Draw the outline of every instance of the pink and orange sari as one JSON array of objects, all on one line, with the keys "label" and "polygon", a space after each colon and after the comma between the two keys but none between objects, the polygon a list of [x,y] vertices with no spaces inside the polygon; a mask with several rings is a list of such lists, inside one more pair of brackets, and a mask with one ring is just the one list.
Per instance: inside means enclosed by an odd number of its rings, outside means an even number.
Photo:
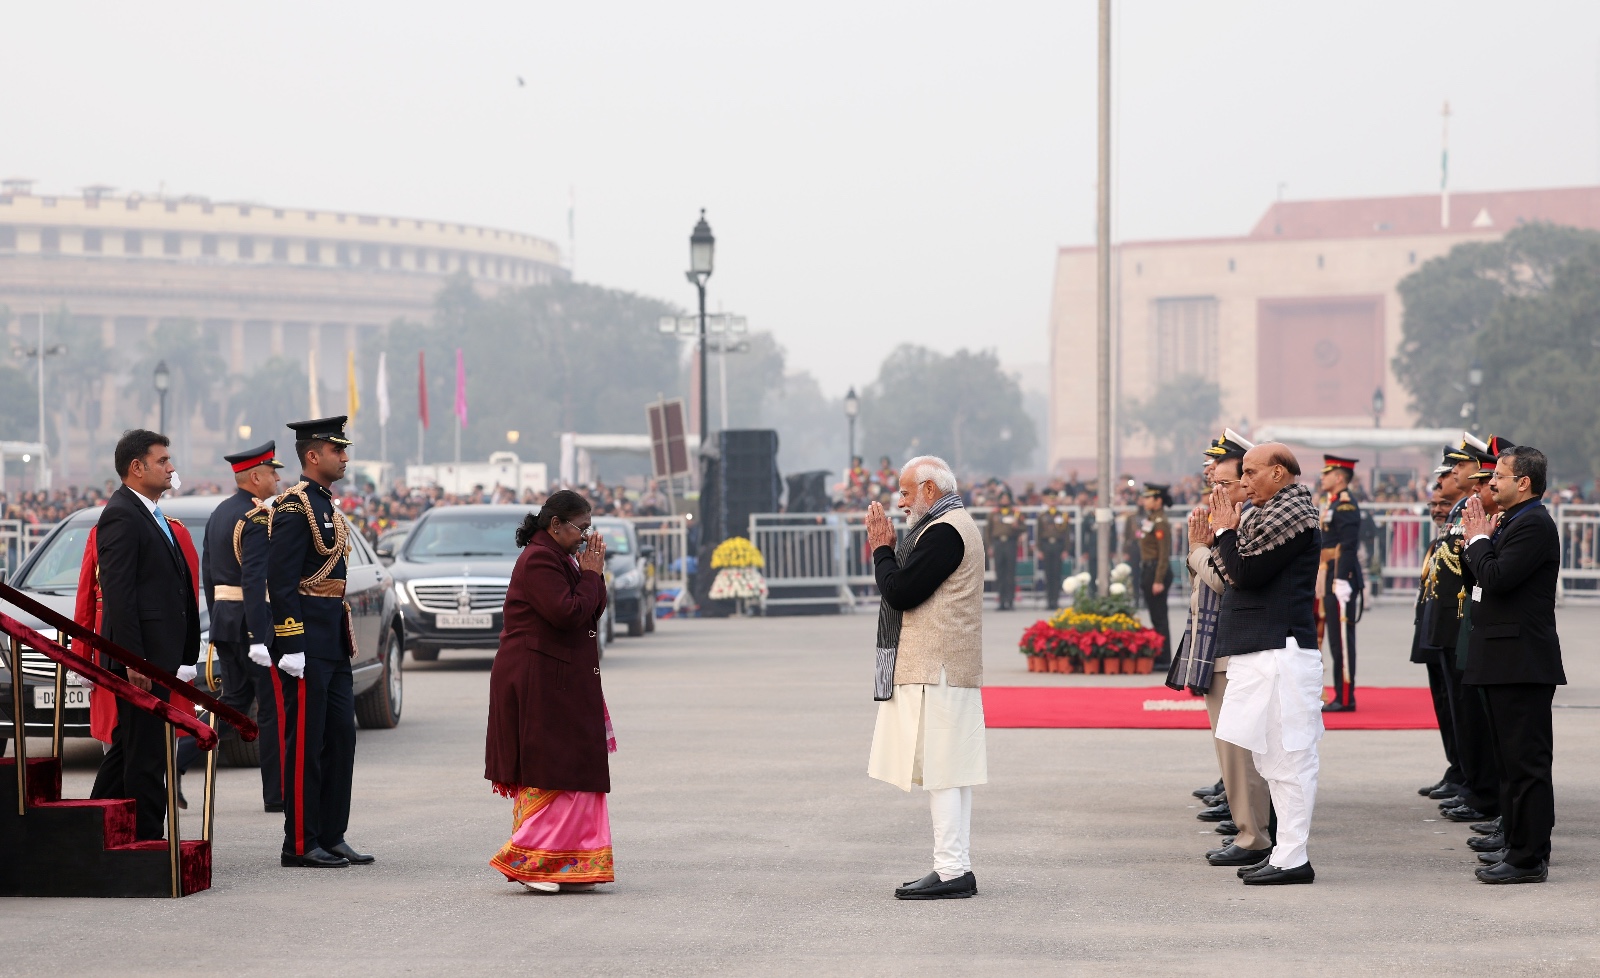
[{"label": "pink and orange sari", "polygon": [[[512,837],[489,862],[510,881],[570,884],[610,883],[614,881],[613,855],[606,794],[602,792],[567,791],[494,784],[496,792],[514,798]],[[605,716],[608,754],[617,751],[608,709]]]}]

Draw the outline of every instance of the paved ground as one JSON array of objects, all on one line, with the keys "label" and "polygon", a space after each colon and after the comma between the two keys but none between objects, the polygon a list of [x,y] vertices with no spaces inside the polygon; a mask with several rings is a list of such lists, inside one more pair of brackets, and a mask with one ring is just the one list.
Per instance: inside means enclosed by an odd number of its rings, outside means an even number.
[{"label": "paved ground", "polygon": [[[1208,735],[1192,731],[991,731],[990,785],[977,791],[973,856],[982,894],[969,902],[901,903],[889,891],[930,868],[926,799],[864,777],[874,709],[870,700],[872,615],[834,618],[664,622],[655,636],[615,643],[604,670],[620,743],[611,798],[619,883],[592,894],[532,896],[500,879],[485,862],[510,832],[510,806],[480,779],[488,658],[459,652],[407,671],[405,720],[397,730],[361,733],[352,842],[379,855],[376,867],[317,872],[276,867],[280,822],[260,812],[254,771],[225,770],[220,783],[215,888],[185,901],[0,900],[0,975],[243,975],[538,974],[654,975],[1179,974],[1243,961],[1284,974],[1415,974],[1425,970],[1557,974],[1599,974],[1600,708],[1556,711],[1559,828],[1550,884],[1495,889],[1473,882],[1465,827],[1433,820],[1434,806],[1414,793],[1444,767],[1436,732],[1336,732],[1326,739],[1312,854],[1319,878],[1313,887],[1250,889],[1198,857],[1217,838],[1195,819],[1189,789],[1216,777]],[[1385,605],[1362,626],[1362,682],[1374,685],[1420,685],[1422,670],[1404,661],[1410,609]],[[1037,613],[1020,611],[987,618],[988,683],[1150,683],[1151,678],[1030,676],[1012,644]],[[1594,652],[1600,609],[1567,609],[1560,616],[1572,683],[1557,702],[1600,707],[1600,668]],[[86,743],[73,751],[68,793],[86,794],[98,752]]]}]

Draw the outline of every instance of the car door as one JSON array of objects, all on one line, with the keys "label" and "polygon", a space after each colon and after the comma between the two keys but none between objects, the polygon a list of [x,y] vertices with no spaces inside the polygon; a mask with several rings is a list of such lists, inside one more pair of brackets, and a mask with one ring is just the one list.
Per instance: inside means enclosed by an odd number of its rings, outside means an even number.
[{"label": "car door", "polygon": [[384,574],[364,538],[352,533],[350,553],[347,560],[346,601],[351,608],[352,622],[359,650],[358,663],[371,661],[379,655],[379,633],[383,603]]}]

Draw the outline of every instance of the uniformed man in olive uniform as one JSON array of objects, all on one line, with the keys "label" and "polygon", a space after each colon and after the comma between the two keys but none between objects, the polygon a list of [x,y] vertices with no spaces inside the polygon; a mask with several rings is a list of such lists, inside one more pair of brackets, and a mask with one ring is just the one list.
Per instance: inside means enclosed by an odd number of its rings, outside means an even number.
[{"label": "uniformed man in olive uniform", "polygon": [[1364,581],[1359,559],[1361,520],[1359,507],[1348,487],[1353,478],[1356,460],[1326,454],[1320,485],[1327,498],[1322,515],[1323,608],[1330,654],[1333,666],[1333,699],[1324,705],[1324,712],[1345,712],[1357,709],[1354,694],[1357,652],[1355,639],[1357,623],[1363,609]]},{"label": "uniformed man in olive uniform", "polygon": [[341,867],[374,862],[374,857],[356,851],[345,840],[350,810],[356,730],[351,662],[356,652],[349,611],[344,595],[351,526],[334,504],[331,486],[344,477],[350,443],[343,432],[346,416],[288,424],[296,435],[295,450],[302,467],[302,479],[277,498],[271,523],[268,580],[275,636],[271,655],[283,697],[285,836],[280,863],[286,867]]},{"label": "uniformed man in olive uniform", "polygon": [[267,579],[271,503],[279,490],[278,470],[284,466],[275,459],[275,441],[225,456],[234,473],[237,491],[219,504],[206,524],[202,580],[210,615],[210,637],[222,667],[222,702],[248,715],[252,700],[257,704],[258,741],[264,805],[266,812],[283,812],[281,761],[282,740],[268,650],[273,641],[273,622],[268,598]]},{"label": "uniformed man in olive uniform", "polygon": [[1002,488],[995,507],[989,514],[985,523],[985,536],[993,560],[999,611],[1013,608],[1015,599],[1018,540],[1026,528],[1023,517],[1016,509],[1010,489]]},{"label": "uniformed man in olive uniform", "polygon": [[1057,610],[1061,595],[1064,553],[1071,534],[1070,516],[1053,487],[1046,487],[1043,492],[1044,507],[1037,516],[1035,532],[1035,549],[1036,565],[1041,569],[1044,585],[1046,609]]},{"label": "uniformed man in olive uniform", "polygon": [[1153,667],[1162,670],[1170,664],[1171,648],[1167,590],[1172,583],[1171,556],[1172,541],[1171,528],[1165,510],[1172,502],[1169,486],[1146,482],[1140,497],[1140,506],[1145,514],[1137,529],[1141,590],[1146,603],[1152,629],[1162,635],[1163,643],[1161,652]]}]

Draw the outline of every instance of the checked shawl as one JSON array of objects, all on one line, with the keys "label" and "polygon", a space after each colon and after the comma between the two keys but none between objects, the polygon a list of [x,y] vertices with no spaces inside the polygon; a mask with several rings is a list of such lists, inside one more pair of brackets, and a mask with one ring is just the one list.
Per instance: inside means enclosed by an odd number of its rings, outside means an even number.
[{"label": "checked shawl", "polygon": [[[1262,506],[1255,508],[1239,526],[1238,554],[1243,558],[1254,557],[1276,548],[1306,530],[1320,526],[1320,517],[1308,487],[1295,483],[1282,489]],[[1228,574],[1218,552],[1214,550],[1210,559],[1211,564],[1231,586],[1238,586]]]},{"label": "checked shawl", "polygon": [[[894,685],[893,680],[904,613],[891,607],[886,599],[881,598],[876,639],[876,654],[874,699],[881,702],[891,699]],[[950,511],[964,507],[964,501],[959,493],[951,491],[932,504],[924,516],[908,529],[895,546],[896,565],[903,565],[910,556],[920,535],[919,530]]]}]

